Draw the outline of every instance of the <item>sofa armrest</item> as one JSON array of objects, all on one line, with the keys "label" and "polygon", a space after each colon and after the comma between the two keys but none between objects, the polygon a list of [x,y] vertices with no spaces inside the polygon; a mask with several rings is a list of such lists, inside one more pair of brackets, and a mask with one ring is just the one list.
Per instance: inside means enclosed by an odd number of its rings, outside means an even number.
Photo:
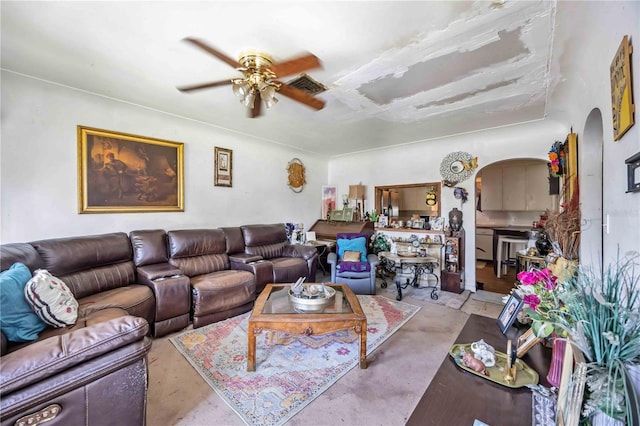
[{"label": "sofa armrest", "polygon": [[266,260],[259,260],[247,263],[241,262],[234,262],[230,256],[230,269],[237,270],[242,270],[250,272],[254,275],[256,286],[256,294],[261,293],[267,283],[273,283],[273,263]]},{"label": "sofa armrest", "polygon": [[312,259],[314,255],[317,256],[317,249],[313,246],[298,244],[290,244],[284,246],[282,257],[293,257],[302,258],[306,260]]},{"label": "sofa armrest", "polygon": [[[132,343],[144,339],[149,331],[149,325],[145,319],[132,316],[124,316],[39,341],[8,354],[2,357],[2,368],[0,372],[0,392],[4,395],[45,379],[49,377]],[[139,353],[133,355],[139,358]]]},{"label": "sofa armrest", "polygon": [[[252,262],[256,262],[264,259],[259,255],[248,254],[244,253],[236,253],[232,255],[229,255],[229,259],[232,264],[248,264]],[[232,268],[233,269],[240,269],[238,268]]]},{"label": "sofa armrest", "polygon": [[162,278],[168,278],[182,275],[182,270],[168,263],[161,263],[142,266],[136,268],[139,283],[147,285],[151,285],[151,282]]}]

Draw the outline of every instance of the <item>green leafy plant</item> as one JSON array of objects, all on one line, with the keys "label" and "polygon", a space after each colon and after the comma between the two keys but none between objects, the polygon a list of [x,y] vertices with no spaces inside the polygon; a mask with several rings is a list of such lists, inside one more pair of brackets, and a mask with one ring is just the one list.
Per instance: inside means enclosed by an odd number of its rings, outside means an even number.
[{"label": "green leafy plant", "polygon": [[596,410],[600,410],[609,416],[629,424],[635,419],[640,418],[640,408],[631,401],[638,401],[638,395],[627,379],[627,368],[631,365],[640,363],[640,289],[639,278],[635,273],[635,265],[631,259],[623,262],[619,261],[597,274],[592,269],[580,268],[576,277],[568,282],[560,298],[566,309],[558,320],[558,325],[566,331],[571,340],[582,352],[588,362],[583,417],[590,417]]}]

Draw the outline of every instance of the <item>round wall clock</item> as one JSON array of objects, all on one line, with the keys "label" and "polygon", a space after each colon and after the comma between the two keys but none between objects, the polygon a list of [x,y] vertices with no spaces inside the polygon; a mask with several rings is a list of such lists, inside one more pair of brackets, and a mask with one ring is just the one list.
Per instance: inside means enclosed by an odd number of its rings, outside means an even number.
[{"label": "round wall clock", "polygon": [[288,175],[288,185],[293,191],[297,193],[301,192],[306,182],[305,175],[305,169],[303,163],[298,158],[294,158],[289,162],[287,167]]},{"label": "round wall clock", "polygon": [[443,160],[440,166],[440,172],[443,180],[454,185],[465,180],[471,176],[475,168],[477,168],[477,160],[471,154],[459,151],[448,154]]}]

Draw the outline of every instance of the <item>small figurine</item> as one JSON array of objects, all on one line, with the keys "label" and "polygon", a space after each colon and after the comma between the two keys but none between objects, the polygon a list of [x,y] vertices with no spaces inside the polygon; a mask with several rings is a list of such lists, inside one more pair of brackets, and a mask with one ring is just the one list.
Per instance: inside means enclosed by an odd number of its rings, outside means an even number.
[{"label": "small figurine", "polygon": [[489,376],[489,374],[483,362],[477,359],[472,355],[466,352],[463,356],[463,361],[466,367],[471,369],[484,375]]}]

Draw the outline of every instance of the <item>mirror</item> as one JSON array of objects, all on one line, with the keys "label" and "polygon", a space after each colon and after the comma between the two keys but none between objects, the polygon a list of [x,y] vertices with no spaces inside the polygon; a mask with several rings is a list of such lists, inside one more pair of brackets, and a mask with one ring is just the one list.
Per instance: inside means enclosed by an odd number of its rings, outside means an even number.
[{"label": "mirror", "polygon": [[429,182],[423,183],[377,186],[375,188],[375,207],[377,212],[387,215],[391,218],[404,221],[411,219],[412,215],[416,214],[422,217],[440,217],[440,204],[441,182]]}]

